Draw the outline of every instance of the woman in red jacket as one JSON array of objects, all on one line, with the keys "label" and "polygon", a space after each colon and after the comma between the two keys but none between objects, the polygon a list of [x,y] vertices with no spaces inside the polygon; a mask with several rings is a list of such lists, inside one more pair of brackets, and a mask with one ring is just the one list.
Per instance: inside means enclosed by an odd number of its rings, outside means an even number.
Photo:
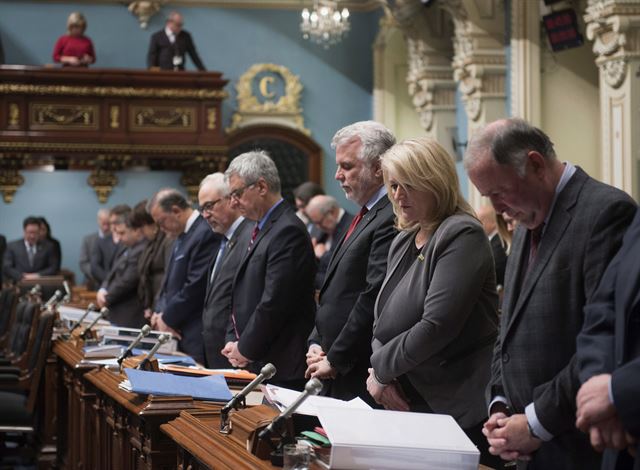
[{"label": "woman in red jacket", "polygon": [[53,55],[53,60],[66,66],[87,66],[95,62],[95,54],[92,42],[84,33],[87,25],[86,20],[82,14],[78,12],[74,12],[69,15],[67,22],[67,29],[68,33],[60,37],[57,41],[54,48]]}]

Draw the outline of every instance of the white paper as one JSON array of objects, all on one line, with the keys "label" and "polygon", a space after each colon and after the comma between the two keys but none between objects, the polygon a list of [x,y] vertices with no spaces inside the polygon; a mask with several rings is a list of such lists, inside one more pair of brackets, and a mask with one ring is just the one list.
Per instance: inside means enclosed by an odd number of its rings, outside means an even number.
[{"label": "white paper", "polygon": [[384,410],[365,410],[350,408],[338,408],[319,405],[318,410],[318,417],[332,444],[331,459],[331,468],[367,469],[436,470],[448,469],[465,470],[477,470],[479,459],[479,451],[451,416],[423,413],[400,412]]},{"label": "white paper", "polygon": [[[309,396],[297,409],[294,413],[313,416],[318,416],[318,405],[333,407],[341,409],[346,408],[371,410],[370,406],[360,398],[356,398],[350,401],[345,401],[328,397],[318,396]],[[271,385],[266,385],[266,393],[269,399],[282,411],[295,401],[302,392],[292,390]]]}]

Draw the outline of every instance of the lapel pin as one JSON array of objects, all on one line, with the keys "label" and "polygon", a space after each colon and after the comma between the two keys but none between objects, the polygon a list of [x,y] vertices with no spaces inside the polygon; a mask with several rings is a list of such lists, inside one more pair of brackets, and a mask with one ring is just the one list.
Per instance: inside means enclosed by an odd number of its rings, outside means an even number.
[{"label": "lapel pin", "polygon": [[421,262],[422,262],[426,259],[425,258],[421,252],[418,256],[418,260]]}]

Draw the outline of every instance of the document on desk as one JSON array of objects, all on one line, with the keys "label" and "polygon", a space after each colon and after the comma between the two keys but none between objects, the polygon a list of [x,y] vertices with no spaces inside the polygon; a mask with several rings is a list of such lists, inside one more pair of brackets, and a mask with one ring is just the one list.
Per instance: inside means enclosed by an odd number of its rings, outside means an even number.
[{"label": "document on desk", "polygon": [[434,414],[328,407],[320,405],[318,409],[318,417],[331,443],[330,469],[352,469],[445,470],[477,470],[480,455],[478,450],[451,416]]},{"label": "document on desk", "polygon": [[[300,414],[314,416],[318,416],[317,407],[321,405],[339,408],[349,408],[371,410],[370,406],[359,397],[349,401],[345,401],[328,397],[318,396],[309,396],[299,407],[295,413]],[[285,388],[272,385],[265,385],[265,394],[270,401],[274,404],[282,411],[297,399],[301,392],[292,390]]]},{"label": "document on desk", "polygon": [[151,394],[161,396],[190,396],[196,399],[226,402],[230,400],[232,395],[223,376],[192,377],[180,376],[167,373],[153,372],[139,370],[127,368],[125,371],[129,380],[131,388],[131,392],[142,394]]}]

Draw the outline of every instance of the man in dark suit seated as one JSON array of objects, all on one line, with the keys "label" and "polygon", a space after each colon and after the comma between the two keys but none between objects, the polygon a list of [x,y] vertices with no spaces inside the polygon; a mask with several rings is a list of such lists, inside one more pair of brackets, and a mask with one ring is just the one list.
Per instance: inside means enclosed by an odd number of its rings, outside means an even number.
[{"label": "man in dark suit seated", "polygon": [[163,284],[150,322],[154,329],[170,332],[180,339],[179,348],[199,362],[204,362],[204,351],[202,339],[202,313],[206,289],[208,268],[219,247],[220,236],[213,233],[207,223],[197,210],[192,209],[184,195],[174,189],[164,189],[157,192],[149,202],[148,211],[160,228],[171,238],[176,240],[166,269]]},{"label": "man in dark suit seated", "polygon": [[345,192],[347,198],[361,206],[360,212],[352,221],[344,237],[339,240],[329,263],[319,297],[319,305],[314,330],[310,337],[307,355],[307,376],[325,379],[323,394],[342,399],[349,400],[357,396],[374,404],[366,389],[366,382],[372,351],[371,347],[375,302],[386,273],[387,258],[391,242],[396,234],[393,210],[384,186],[380,158],[395,142],[393,134],[381,124],[373,121],[355,123],[340,130],[333,136],[332,147],[336,149],[337,179]]},{"label": "man in dark suit seated", "polygon": [[602,470],[640,470],[640,288],[640,211],[637,211],[633,222],[625,235],[622,247],[606,270],[596,293],[585,309],[585,322],[577,342],[577,356],[580,378],[583,383],[577,395],[577,426],[590,435],[592,445],[601,452],[605,447]]},{"label": "man in dark suit seated", "polygon": [[332,255],[348,228],[354,216],[340,207],[336,199],[330,196],[323,195],[319,195],[311,198],[306,207],[306,213],[309,219],[320,232],[327,234],[323,241],[312,238],[315,254],[318,261],[318,267],[315,279],[315,284],[316,290],[320,289],[324,280],[327,268]]},{"label": "man in dark suit seated", "polygon": [[222,173],[216,173],[206,176],[201,183],[198,196],[201,213],[214,231],[223,237],[218,250],[207,272],[207,286],[203,314],[203,338],[207,368],[229,368],[229,361],[221,352],[225,345],[225,338],[231,312],[232,284],[238,265],[246,253],[254,224],[242,216],[239,209],[231,204],[228,186]]},{"label": "man in dark suit seated", "polygon": [[197,68],[201,71],[206,70],[196,50],[194,43],[190,34],[182,29],[184,20],[181,14],[174,11],[169,14],[165,28],[153,34],[150,41],[147,62],[148,68],[159,68],[163,70],[185,70],[185,58],[188,53]]},{"label": "man in dark suit seated", "polygon": [[248,219],[254,222],[250,240],[233,282],[232,313],[223,354],[234,367],[246,367],[256,372],[267,362],[273,363],[278,370],[271,382],[290,388],[301,389],[304,383],[304,355],[306,339],[313,326],[315,306],[314,293],[315,258],[307,229],[291,207],[282,199],[278,171],[270,157],[264,151],[253,151],[241,155],[233,159],[226,173],[232,204]]},{"label": "man in dark suit seated", "polygon": [[6,277],[16,282],[23,280],[36,279],[41,276],[54,275],[58,273],[59,260],[56,255],[55,248],[49,241],[39,241],[40,231],[40,220],[36,217],[28,217],[23,221],[24,238],[10,242],[7,246],[3,263],[4,273]]},{"label": "man in dark suit seated", "polygon": [[506,460],[529,458],[528,470],[542,469],[585,470],[600,468],[600,456],[590,447],[588,438],[575,428],[575,398],[579,385],[576,366],[576,338],[582,327],[584,306],[592,297],[606,267],[620,247],[623,235],[635,212],[635,203],[627,194],[591,178],[581,169],[558,159],[548,135],[518,118],[497,121],[478,131],[468,144],[464,163],[470,178],[481,194],[489,197],[496,211],[505,212],[519,222],[507,263],[500,333],[494,349],[490,394],[489,419],[483,427],[492,453]]},{"label": "man in dark suit seated", "polygon": [[146,240],[140,228],[134,229],[131,225],[131,211],[115,223],[112,229],[119,239],[122,249],[114,261],[113,266],[102,285],[98,291],[96,300],[99,307],[109,307],[109,320],[119,326],[134,328],[140,328],[145,323],[143,309],[138,299],[137,293],[140,276],[138,270],[138,260],[146,245]]}]

